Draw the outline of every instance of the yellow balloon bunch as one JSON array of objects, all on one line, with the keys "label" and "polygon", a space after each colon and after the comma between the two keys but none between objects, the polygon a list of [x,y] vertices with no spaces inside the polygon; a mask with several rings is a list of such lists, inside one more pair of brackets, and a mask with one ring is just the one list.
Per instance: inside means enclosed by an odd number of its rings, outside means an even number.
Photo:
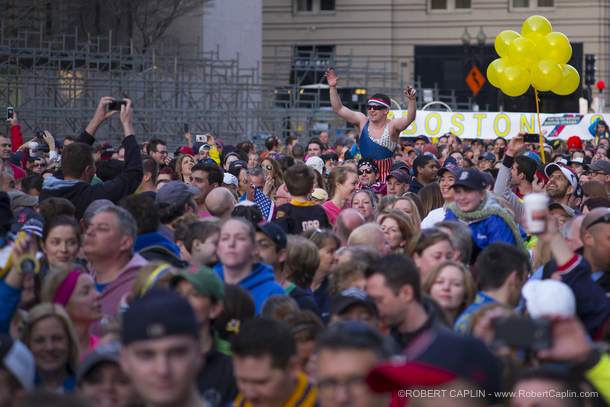
[{"label": "yellow balloon bunch", "polygon": [[559,32],[553,32],[550,22],[544,16],[534,15],[524,21],[520,34],[511,30],[502,31],[495,39],[495,49],[500,57],[492,62],[487,69],[487,78],[492,85],[500,89],[506,94],[513,97],[519,96],[526,92],[531,84],[537,91],[551,91],[559,95],[567,95],[577,90],[581,78],[575,68],[567,64],[572,54],[571,46],[567,37]]}]

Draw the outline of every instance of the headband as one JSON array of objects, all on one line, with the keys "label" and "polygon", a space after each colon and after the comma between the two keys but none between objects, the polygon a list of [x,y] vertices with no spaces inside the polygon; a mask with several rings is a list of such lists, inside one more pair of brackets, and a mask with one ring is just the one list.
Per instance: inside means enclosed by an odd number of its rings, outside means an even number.
[{"label": "headband", "polygon": [[148,277],[145,284],[140,292],[140,296],[142,296],[152,288],[164,274],[172,269],[171,265],[167,265],[163,264],[165,265],[160,266],[153,271]]},{"label": "headband", "polygon": [[391,106],[382,100],[381,99],[371,98],[370,100],[369,98],[368,104],[378,104],[383,106],[389,109],[390,107]]},{"label": "headband", "polygon": [[547,177],[545,175],[538,171],[536,171],[536,175],[537,175],[539,179],[543,179],[546,183],[547,182],[549,181]]},{"label": "headband", "polygon": [[68,275],[59,286],[54,297],[54,303],[60,304],[64,307],[66,306],[76,286],[78,278],[81,274],[85,274],[85,272],[79,269],[73,269]]}]

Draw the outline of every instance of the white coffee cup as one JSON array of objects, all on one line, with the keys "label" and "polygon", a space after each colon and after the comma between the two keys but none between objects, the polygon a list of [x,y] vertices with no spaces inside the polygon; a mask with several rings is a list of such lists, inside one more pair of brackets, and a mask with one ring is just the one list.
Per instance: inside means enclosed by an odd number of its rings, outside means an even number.
[{"label": "white coffee cup", "polygon": [[29,146],[31,151],[31,156],[36,155],[38,147],[39,146],[37,142],[29,142]]},{"label": "white coffee cup", "polygon": [[539,193],[527,194],[523,199],[525,220],[526,232],[531,234],[534,233],[541,233],[545,231],[549,212],[548,208],[549,200],[549,196]]}]

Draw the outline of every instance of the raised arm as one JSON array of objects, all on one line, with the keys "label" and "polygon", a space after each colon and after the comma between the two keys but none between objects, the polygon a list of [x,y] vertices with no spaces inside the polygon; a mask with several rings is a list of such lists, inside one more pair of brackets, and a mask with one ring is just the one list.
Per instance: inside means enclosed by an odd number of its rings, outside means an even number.
[{"label": "raised arm", "polygon": [[329,85],[330,98],[333,111],[349,123],[357,126],[360,130],[364,122],[366,122],[366,116],[359,112],[353,111],[342,105],[341,101],[336,88],[338,81],[338,77],[335,75],[333,70],[328,69],[325,75]]},{"label": "raised arm", "polygon": [[119,112],[117,111],[107,111],[107,106],[115,100],[111,97],[102,97],[97,107],[95,114],[93,118],[85,130],[90,136],[94,137],[96,132],[101,124],[108,119]]},{"label": "raised arm", "polygon": [[393,119],[391,123],[392,128],[390,133],[392,140],[397,141],[401,133],[408,128],[411,123],[415,120],[417,107],[416,104],[416,97],[417,93],[416,90],[409,86],[408,85],[406,90],[404,90],[405,95],[409,101],[408,110],[407,115],[397,118]]}]

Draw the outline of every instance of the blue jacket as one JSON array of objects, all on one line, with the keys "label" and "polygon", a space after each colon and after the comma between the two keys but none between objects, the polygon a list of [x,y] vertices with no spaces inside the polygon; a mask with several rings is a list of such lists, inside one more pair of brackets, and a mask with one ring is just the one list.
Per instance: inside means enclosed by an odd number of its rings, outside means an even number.
[{"label": "blue jacket", "polygon": [[[602,119],[598,118],[594,120],[594,121],[589,127],[588,129],[590,133],[593,137],[595,137],[597,133],[596,128],[599,123],[601,120]],[[608,137],[608,133],[606,133],[601,137]],[[596,141],[597,143],[597,140]]]},{"label": "blue jacket", "polygon": [[[286,293],[282,286],[275,281],[272,267],[263,263],[257,263],[253,265],[253,271],[238,283],[239,285],[248,290],[254,300],[256,308],[256,314],[259,314],[265,300],[272,295],[286,295]],[[214,267],[214,270],[224,282],[224,268],[222,264],[219,264]]]},{"label": "blue jacket", "polygon": [[[504,242],[513,245],[517,243],[510,227],[502,218],[496,215],[476,221],[472,221],[467,223],[471,231],[472,236],[477,247],[482,250],[487,246],[496,242]],[[448,209],[444,221],[460,221],[455,214]],[[492,197],[488,196],[487,201],[492,205],[499,205]],[[526,234],[519,225],[521,236],[525,241]]]},{"label": "blue jacket", "polygon": [[18,290],[6,284],[5,279],[0,280],[0,333],[10,336],[9,332],[10,328],[10,323],[14,314],[18,307],[21,296],[21,290]]}]

